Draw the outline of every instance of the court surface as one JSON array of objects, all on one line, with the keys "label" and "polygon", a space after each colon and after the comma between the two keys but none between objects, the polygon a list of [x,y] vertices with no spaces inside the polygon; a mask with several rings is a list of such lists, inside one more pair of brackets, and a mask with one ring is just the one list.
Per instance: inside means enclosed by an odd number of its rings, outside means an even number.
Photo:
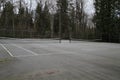
[{"label": "court surface", "polygon": [[44,39],[0,39],[0,59],[5,59],[9,58],[12,60],[4,62],[0,62],[0,80],[120,80],[120,44],[112,43],[93,42],[81,41],[72,41],[70,44],[68,40],[63,40],[60,44],[58,40]]}]

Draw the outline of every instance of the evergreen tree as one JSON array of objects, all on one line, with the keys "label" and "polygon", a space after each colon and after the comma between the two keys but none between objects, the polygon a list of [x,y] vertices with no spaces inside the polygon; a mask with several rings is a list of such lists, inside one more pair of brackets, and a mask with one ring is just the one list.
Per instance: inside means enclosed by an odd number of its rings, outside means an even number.
[{"label": "evergreen tree", "polygon": [[83,0],[77,1],[79,0],[76,0],[76,16],[74,17],[76,17],[75,21],[76,23],[75,30],[75,34],[76,38],[84,38],[85,36],[84,37],[86,25],[85,16],[83,5]]},{"label": "evergreen tree", "polygon": [[120,1],[110,0],[95,0],[96,2],[95,1],[96,14],[95,18],[97,31],[99,35],[101,35],[103,41],[116,42],[120,41],[119,40],[119,31],[117,31],[117,26],[115,22],[117,18],[115,18],[116,11],[115,6],[117,6],[119,5],[115,3]]},{"label": "evergreen tree", "polygon": [[115,29],[113,29],[114,31],[114,35],[117,35],[114,37],[118,37],[116,38],[118,43],[119,41],[120,43],[120,1],[119,0],[115,0],[114,3],[115,8],[114,6],[114,13],[113,11],[114,16],[113,21],[114,19],[114,23]]},{"label": "evergreen tree", "polygon": [[50,37],[50,14],[48,6],[48,4],[46,1],[45,4],[44,8],[41,2],[39,3],[38,4],[36,10],[36,14],[35,23],[37,31],[39,34],[40,35],[42,36],[40,37]]},{"label": "evergreen tree", "polygon": [[54,15],[54,32],[55,34],[54,35],[58,37],[59,31],[59,12],[57,11]]},{"label": "evergreen tree", "polygon": [[32,12],[30,12],[29,13],[28,8],[26,8],[25,13],[25,22],[27,23],[25,23],[27,30],[32,29],[33,29],[33,22],[32,15],[33,17]]},{"label": "evergreen tree", "polygon": [[67,0],[59,0],[57,1],[57,5],[58,9],[57,12],[59,15],[58,14],[59,20],[59,26],[60,28],[61,26],[61,30],[59,27],[59,32],[61,32],[58,34],[62,35],[63,38],[68,38],[69,36],[69,22],[68,9],[69,1]]},{"label": "evergreen tree", "polygon": [[[15,23],[14,21],[15,25],[16,37],[28,37],[30,36],[31,30],[32,32],[34,28],[33,27],[33,20],[32,16],[33,16],[31,11],[29,11],[28,7],[24,7],[27,5],[23,4],[24,2],[25,1],[21,0],[19,2],[19,6],[18,10],[19,8],[18,14],[16,14],[14,18],[15,19]],[[26,35],[27,35],[28,36],[26,36]]]},{"label": "evergreen tree", "polygon": [[21,30],[25,29],[24,28],[25,18],[24,19],[25,15],[25,11],[24,7],[20,7],[19,9],[18,18],[19,22],[18,20],[18,26],[20,27],[17,27]]},{"label": "evergreen tree", "polygon": [[42,35],[43,34],[42,30],[43,32],[42,27],[43,25],[42,20],[42,16],[43,12],[42,8],[43,6],[41,2],[37,4],[36,11],[35,20],[35,24],[36,30],[38,34]]},{"label": "evergreen tree", "polygon": [[69,17],[70,21],[69,25],[70,23],[69,28],[70,26],[70,37],[71,37],[75,38],[76,34],[76,21],[75,23],[76,18],[76,14],[75,11],[76,13],[75,9],[74,4],[71,3],[70,8]]},{"label": "evergreen tree", "polygon": [[[12,25],[13,21],[12,23],[13,19],[12,21],[13,18],[12,18],[14,15],[13,7],[14,8],[12,3],[10,2],[6,2],[5,7],[4,7],[2,12],[1,15],[1,21],[0,19],[1,26],[2,26],[6,29],[8,30],[9,28],[9,30],[12,29]],[[11,15],[11,16],[10,17],[10,15]]]},{"label": "evergreen tree", "polygon": [[46,0],[45,5],[43,11],[43,16],[42,14],[43,18],[43,25],[44,23],[43,28],[44,28],[43,31],[46,37],[50,37],[50,16],[49,7],[47,2]]},{"label": "evergreen tree", "polygon": [[14,8],[15,8],[13,2],[9,0],[0,0],[0,24],[1,34],[5,36],[9,36],[13,37],[14,29],[14,15],[15,17]]}]

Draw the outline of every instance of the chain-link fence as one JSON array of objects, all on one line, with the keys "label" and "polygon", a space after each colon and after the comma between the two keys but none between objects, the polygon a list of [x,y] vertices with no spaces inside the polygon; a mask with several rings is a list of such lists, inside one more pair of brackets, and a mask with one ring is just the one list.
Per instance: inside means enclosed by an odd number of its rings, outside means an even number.
[{"label": "chain-link fence", "polygon": [[13,30],[15,31],[12,30],[0,29],[0,37],[7,37],[20,38],[32,38],[37,37],[35,38],[40,37],[40,35],[36,35],[38,34],[34,31],[22,30]]},{"label": "chain-link fence", "polygon": [[[61,39],[73,39],[74,41],[74,39],[78,40],[76,39],[81,40],[79,39],[86,40],[92,40],[97,41],[108,40],[104,42],[120,42],[120,33],[118,34],[114,34],[110,33],[110,34],[101,33],[101,35],[97,30],[96,32],[95,28],[87,28],[83,31],[84,30],[79,30],[79,32],[75,33],[75,31],[71,31],[70,33],[66,35],[67,34],[61,34]],[[0,29],[0,37],[4,37],[19,38],[53,38],[60,39],[59,34],[54,33],[53,31],[54,34],[51,36],[51,34],[52,32],[48,32],[47,34],[42,35],[39,33],[33,30],[14,30]],[[69,36],[67,38],[63,35]]]}]

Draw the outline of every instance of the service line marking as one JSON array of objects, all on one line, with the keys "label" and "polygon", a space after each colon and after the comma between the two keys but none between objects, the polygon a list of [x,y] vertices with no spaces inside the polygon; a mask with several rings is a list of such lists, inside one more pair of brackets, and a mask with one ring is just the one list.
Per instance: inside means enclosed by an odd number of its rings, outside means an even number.
[{"label": "service line marking", "polygon": [[0,44],[7,52],[11,57],[15,57],[13,55],[4,45],[0,43]]},{"label": "service line marking", "polygon": [[46,54],[42,54],[32,55],[26,55],[14,56],[15,57],[28,57],[41,56],[45,56],[58,55],[78,55],[80,54],[68,53],[58,53],[60,54],[54,53],[50,53]]},{"label": "service line marking", "polygon": [[38,55],[38,54],[30,50],[24,48],[15,44],[10,44],[16,47],[24,50],[34,55]]}]

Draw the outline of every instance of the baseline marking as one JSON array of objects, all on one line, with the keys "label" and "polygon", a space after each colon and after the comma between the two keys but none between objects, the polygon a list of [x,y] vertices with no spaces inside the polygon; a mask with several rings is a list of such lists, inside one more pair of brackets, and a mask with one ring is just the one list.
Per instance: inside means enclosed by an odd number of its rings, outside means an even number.
[{"label": "baseline marking", "polygon": [[34,55],[38,55],[38,54],[32,51],[19,46],[15,44],[10,44],[12,45],[19,48],[24,50]]},{"label": "baseline marking", "polygon": [[11,57],[15,57],[13,55],[4,45],[0,43],[0,44],[7,52]]}]

